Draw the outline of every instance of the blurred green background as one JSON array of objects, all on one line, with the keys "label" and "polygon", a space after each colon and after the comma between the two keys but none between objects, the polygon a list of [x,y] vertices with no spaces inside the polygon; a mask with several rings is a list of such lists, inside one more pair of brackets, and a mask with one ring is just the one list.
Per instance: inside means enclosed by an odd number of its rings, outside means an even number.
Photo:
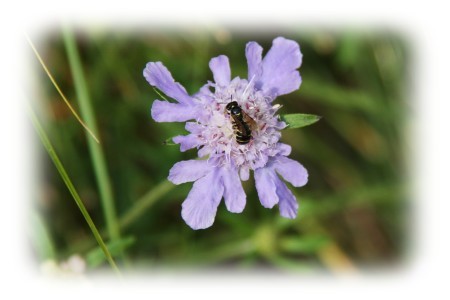
[{"label": "blurred green background", "polygon": [[[85,121],[94,120],[101,143],[99,147],[79,124],[63,101],[31,50],[33,92],[30,101],[57,154],[121,270],[146,270],[163,267],[254,269],[261,268],[300,272],[338,272],[363,270],[372,266],[392,266],[403,262],[407,256],[411,205],[408,195],[407,119],[411,103],[408,97],[409,51],[406,39],[396,32],[316,29],[296,27],[265,30],[259,29],[243,31],[236,28],[219,27],[188,27],[184,28],[125,28],[117,29],[98,27],[67,29],[65,38],[60,27],[31,37],[49,70],[69,100]],[[277,206],[270,210],[260,206],[252,178],[244,184],[248,200],[243,214],[231,214],[221,202],[214,225],[206,230],[193,231],[181,218],[181,204],[193,184],[173,185],[165,179],[174,163],[197,156],[195,149],[181,154],[178,146],[163,146],[163,140],[185,132],[183,124],[156,123],[149,117],[152,100],[160,98],[142,76],[147,61],[161,61],[191,95],[213,77],[207,65],[212,57],[222,54],[229,56],[233,76],[246,77],[245,43],[256,40],[267,51],[277,35],[296,40],[301,46],[303,61],[300,71],[303,81],[299,90],[278,98],[276,102],[283,105],[280,113],[308,113],[323,116],[320,122],[308,127],[283,131],[281,141],[293,147],[291,158],[301,162],[309,172],[309,182],[304,188],[291,188],[300,204],[298,218],[290,220],[280,217]],[[87,272],[109,268],[89,228],[37,135],[35,137],[37,169],[30,210],[30,242],[33,255],[39,263],[50,260],[60,263],[76,253],[87,262]],[[68,55],[80,58],[85,88],[74,79],[74,66]],[[88,96],[88,103],[80,103],[80,92]],[[83,104],[92,110],[91,118],[83,112]]]}]

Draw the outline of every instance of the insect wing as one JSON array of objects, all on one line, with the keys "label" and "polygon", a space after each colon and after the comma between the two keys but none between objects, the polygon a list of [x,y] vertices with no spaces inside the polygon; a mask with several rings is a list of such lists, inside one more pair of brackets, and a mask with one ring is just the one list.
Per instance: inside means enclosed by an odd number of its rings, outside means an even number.
[{"label": "insect wing", "polygon": [[255,131],[257,129],[257,125],[255,120],[248,115],[248,114],[243,111],[242,112],[242,119],[248,126],[251,131]]},{"label": "insect wing", "polygon": [[233,128],[235,131],[237,133],[242,136],[244,135],[248,135],[249,133],[249,129],[243,121],[242,117],[231,115],[231,116],[233,120]]}]

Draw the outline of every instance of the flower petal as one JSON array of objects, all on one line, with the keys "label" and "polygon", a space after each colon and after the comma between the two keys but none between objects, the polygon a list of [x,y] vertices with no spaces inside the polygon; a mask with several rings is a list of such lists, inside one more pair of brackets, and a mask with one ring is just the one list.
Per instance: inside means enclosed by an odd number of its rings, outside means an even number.
[{"label": "flower petal", "polygon": [[294,195],[293,194],[288,188],[285,183],[278,178],[276,178],[276,192],[279,198],[279,208],[281,216],[292,219],[296,217],[297,215],[298,208],[299,206]]},{"label": "flower petal", "polygon": [[172,103],[165,101],[155,100],[152,105],[151,111],[151,115],[153,119],[157,122],[184,122],[192,119],[196,119],[198,114],[198,110],[196,106],[181,104]]},{"label": "flower petal", "polygon": [[262,53],[263,49],[258,43],[254,42],[249,42],[246,46],[245,52],[247,60],[248,68],[248,79],[250,82],[254,76],[257,81],[261,75],[262,70],[261,65],[262,57]]},{"label": "flower petal", "polygon": [[191,133],[196,134],[201,134],[203,132],[204,128],[204,126],[203,126],[197,122],[186,122],[185,127],[185,129]]},{"label": "flower petal", "polygon": [[214,97],[214,93],[212,92],[210,88],[214,86],[213,85],[212,83],[208,81],[208,83],[202,86],[197,93],[194,94],[193,97]]},{"label": "flower petal", "polygon": [[299,73],[296,69],[300,67],[302,60],[302,55],[298,43],[294,41],[286,39],[282,37],[279,37],[274,40],[271,48],[262,61],[262,73],[260,80],[262,84],[261,88],[266,95],[273,97],[280,95],[287,94],[299,88],[301,83],[301,78]]},{"label": "flower petal", "polygon": [[215,83],[219,85],[220,86],[226,86],[230,83],[231,77],[231,72],[228,57],[224,55],[219,56],[211,59],[209,65],[210,68],[213,74],[214,79]]},{"label": "flower petal", "polygon": [[188,196],[182,205],[182,217],[189,226],[194,229],[204,229],[209,227],[213,224],[217,210],[219,204],[223,194],[224,188],[220,181],[220,177],[217,171],[211,171],[209,174],[195,182]]},{"label": "flower petal", "polygon": [[183,152],[196,147],[200,145],[202,142],[196,134],[189,134],[185,136],[181,135],[177,136],[172,139],[176,144],[180,144],[180,151]]},{"label": "flower petal", "polygon": [[265,167],[254,170],[255,183],[257,191],[260,201],[263,206],[267,208],[271,208],[278,203],[278,196],[276,192],[276,188],[275,181],[277,175],[273,169],[269,167]]},{"label": "flower petal", "polygon": [[229,211],[235,213],[241,213],[245,207],[246,201],[246,195],[243,188],[239,177],[238,172],[235,168],[228,168],[222,167],[222,180],[224,187],[224,197],[226,206]]},{"label": "flower petal", "polygon": [[177,163],[173,166],[169,172],[169,176],[168,178],[173,184],[178,184],[195,181],[203,177],[213,170],[213,167],[205,160],[189,160],[185,161],[181,161]]},{"label": "flower petal", "polygon": [[290,155],[292,148],[290,145],[279,142],[280,143],[277,143],[276,147],[279,152],[280,155],[286,156]]},{"label": "flower petal", "polygon": [[160,62],[148,62],[143,72],[143,74],[146,79],[151,85],[156,87],[166,94],[168,96],[176,100],[181,103],[187,104],[192,102],[192,99],[187,93],[183,86],[176,82],[174,80],[171,74],[165,66]]},{"label": "flower petal", "polygon": [[249,179],[250,173],[249,167],[245,166],[241,166],[240,171],[240,177],[242,181],[247,181]]},{"label": "flower petal", "polygon": [[308,173],[306,169],[298,162],[294,160],[288,158],[284,156],[277,156],[273,163],[275,169],[286,181],[290,182],[293,186],[298,187],[304,186],[308,180]]}]

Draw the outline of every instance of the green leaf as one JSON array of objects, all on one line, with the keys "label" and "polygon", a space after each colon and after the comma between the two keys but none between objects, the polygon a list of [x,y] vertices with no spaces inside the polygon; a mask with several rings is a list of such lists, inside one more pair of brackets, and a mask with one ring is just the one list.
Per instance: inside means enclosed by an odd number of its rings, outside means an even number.
[{"label": "green leaf", "polygon": [[320,120],[323,117],[319,116],[310,114],[286,114],[284,115],[280,115],[280,120],[283,121],[287,124],[287,128],[298,128],[308,126],[313,124]]},{"label": "green leaf", "polygon": [[[124,252],[124,250],[130,246],[135,243],[135,238],[131,236],[117,240],[112,241],[106,244],[106,248],[107,247],[112,256],[117,256]],[[97,247],[90,251],[86,256],[86,261],[89,266],[93,268],[97,267],[105,261],[105,257],[103,253],[101,248]]]}]

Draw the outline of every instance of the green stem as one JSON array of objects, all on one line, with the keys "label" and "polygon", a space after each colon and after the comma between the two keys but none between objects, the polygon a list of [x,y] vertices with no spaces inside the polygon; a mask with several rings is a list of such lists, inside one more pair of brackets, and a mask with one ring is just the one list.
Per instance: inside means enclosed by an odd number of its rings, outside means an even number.
[{"label": "green stem", "polygon": [[[150,190],[143,196],[137,200],[133,206],[121,217],[119,221],[119,225],[122,231],[129,227],[132,223],[139,219],[148,209],[158,201],[166,194],[175,187],[175,185],[165,180]],[[94,246],[94,242],[90,239],[85,239],[76,244],[74,244],[70,253],[74,252],[82,252],[87,251]],[[108,239],[109,233],[105,231],[102,231],[102,235]]]},{"label": "green stem", "polygon": [[127,227],[131,224],[137,219],[152,205],[175,186],[170,182],[165,180],[152,189],[138,200],[136,202],[130,210],[126,212],[119,222],[122,229]]},{"label": "green stem", "polygon": [[40,123],[35,114],[29,105],[27,105],[29,115],[34,126],[45,148],[56,167],[63,180],[67,187],[80,210],[82,214],[90,228],[95,238],[102,250],[107,260],[113,269],[120,275],[120,272],[95,225],[77,192],[60,160]]},{"label": "green stem", "polygon": [[[96,143],[92,139],[88,138],[87,140],[97,182],[99,189],[102,206],[106,222],[106,226],[111,240],[116,240],[120,239],[120,231],[117,219],[111,185],[103,152],[101,145]],[[81,114],[87,125],[90,128],[95,132],[98,132],[93,108],[91,102],[85,78],[83,72],[80,58],[73,33],[67,26],[63,26],[63,36],[65,45],[74,82],[76,92]]]}]

